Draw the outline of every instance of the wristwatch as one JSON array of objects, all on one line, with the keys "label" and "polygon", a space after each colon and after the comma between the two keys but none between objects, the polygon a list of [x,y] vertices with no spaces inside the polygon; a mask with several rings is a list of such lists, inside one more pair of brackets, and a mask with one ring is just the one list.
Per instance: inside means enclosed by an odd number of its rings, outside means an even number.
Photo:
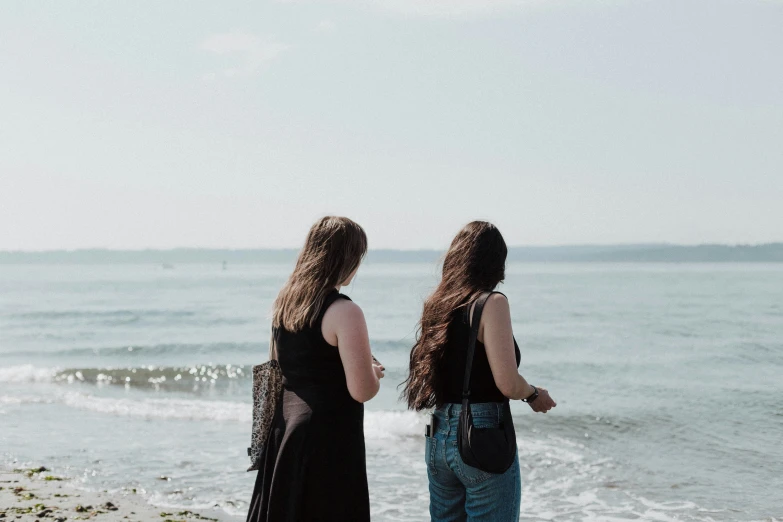
[{"label": "wristwatch", "polygon": [[526,398],[522,399],[522,401],[527,403],[531,403],[536,399],[537,399],[539,395],[539,391],[535,386],[531,385],[531,386],[534,390],[533,394],[532,394]]}]

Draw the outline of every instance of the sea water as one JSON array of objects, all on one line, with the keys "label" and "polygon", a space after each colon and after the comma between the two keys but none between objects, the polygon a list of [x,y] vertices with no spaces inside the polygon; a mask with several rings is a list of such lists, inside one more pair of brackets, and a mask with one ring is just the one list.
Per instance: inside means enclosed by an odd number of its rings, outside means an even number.
[{"label": "sea water", "polygon": [[[783,520],[783,265],[743,264],[510,264],[502,290],[509,296],[515,335],[522,350],[521,372],[531,383],[547,387],[559,405],[547,415],[535,414],[522,402],[513,402],[523,486],[521,519],[563,521],[677,520],[712,521]],[[256,473],[246,473],[250,428],[250,368],[267,359],[270,306],[291,266],[260,264],[220,266],[90,265],[0,265],[0,464],[10,467],[45,465],[84,488],[132,491],[160,508],[217,508],[228,520],[244,518]],[[438,281],[437,266],[402,264],[365,264],[352,285],[344,290],[365,310],[374,353],[388,368],[379,395],[366,405],[367,470],[374,521],[428,520],[428,493],[423,451],[424,415],[407,411],[398,398],[423,300]]]}]

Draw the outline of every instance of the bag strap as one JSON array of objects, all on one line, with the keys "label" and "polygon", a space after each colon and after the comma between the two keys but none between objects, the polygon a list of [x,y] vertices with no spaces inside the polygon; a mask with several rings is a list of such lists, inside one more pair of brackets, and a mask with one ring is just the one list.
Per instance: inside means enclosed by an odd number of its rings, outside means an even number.
[{"label": "bag strap", "polygon": [[[475,303],[474,309],[472,315],[470,336],[466,356],[466,367],[464,376],[462,397],[463,401],[468,399],[470,395],[470,384],[473,362],[481,315],[485,304],[492,292],[485,292],[479,296]],[[470,305],[468,305],[468,312],[470,309]]]},{"label": "bag strap", "polygon": [[270,336],[269,347],[269,357],[268,355],[269,360],[277,360],[277,353],[275,335],[275,329],[276,328],[272,327]]}]

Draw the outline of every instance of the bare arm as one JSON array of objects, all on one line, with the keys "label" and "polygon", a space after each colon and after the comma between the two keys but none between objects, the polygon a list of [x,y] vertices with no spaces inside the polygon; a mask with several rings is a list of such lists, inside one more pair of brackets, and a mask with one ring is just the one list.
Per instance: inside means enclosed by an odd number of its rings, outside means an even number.
[{"label": "bare arm", "polygon": [[338,348],[346,376],[347,387],[351,396],[358,402],[365,402],[371,399],[378,393],[380,386],[379,379],[383,377],[383,371],[373,363],[365,318],[360,307],[351,301],[340,299],[332,304],[325,313],[321,327],[323,336],[327,342]]},{"label": "bare arm", "polygon": [[[496,293],[491,295],[487,301],[482,314],[479,330],[479,339],[485,346],[488,360],[496,385],[502,394],[510,399],[524,399],[531,396],[535,390],[518,372],[515,351],[509,304],[507,299],[503,294]],[[545,389],[539,387],[539,397],[529,405],[536,411],[545,412],[555,406],[554,402],[549,396]]]}]

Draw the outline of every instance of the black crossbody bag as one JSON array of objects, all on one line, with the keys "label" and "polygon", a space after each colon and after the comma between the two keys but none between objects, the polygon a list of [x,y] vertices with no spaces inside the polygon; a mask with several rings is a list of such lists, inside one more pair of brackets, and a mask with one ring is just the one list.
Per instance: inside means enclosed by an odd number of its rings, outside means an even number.
[{"label": "black crossbody bag", "polygon": [[517,446],[514,426],[508,398],[504,400],[502,422],[498,428],[476,428],[473,424],[473,419],[470,407],[470,384],[474,355],[481,315],[485,304],[491,293],[487,292],[481,295],[476,302],[473,313],[468,348],[466,356],[466,367],[463,385],[462,404],[457,434],[459,454],[463,461],[468,465],[486,472],[498,474],[503,473],[511,467],[516,457]]}]

